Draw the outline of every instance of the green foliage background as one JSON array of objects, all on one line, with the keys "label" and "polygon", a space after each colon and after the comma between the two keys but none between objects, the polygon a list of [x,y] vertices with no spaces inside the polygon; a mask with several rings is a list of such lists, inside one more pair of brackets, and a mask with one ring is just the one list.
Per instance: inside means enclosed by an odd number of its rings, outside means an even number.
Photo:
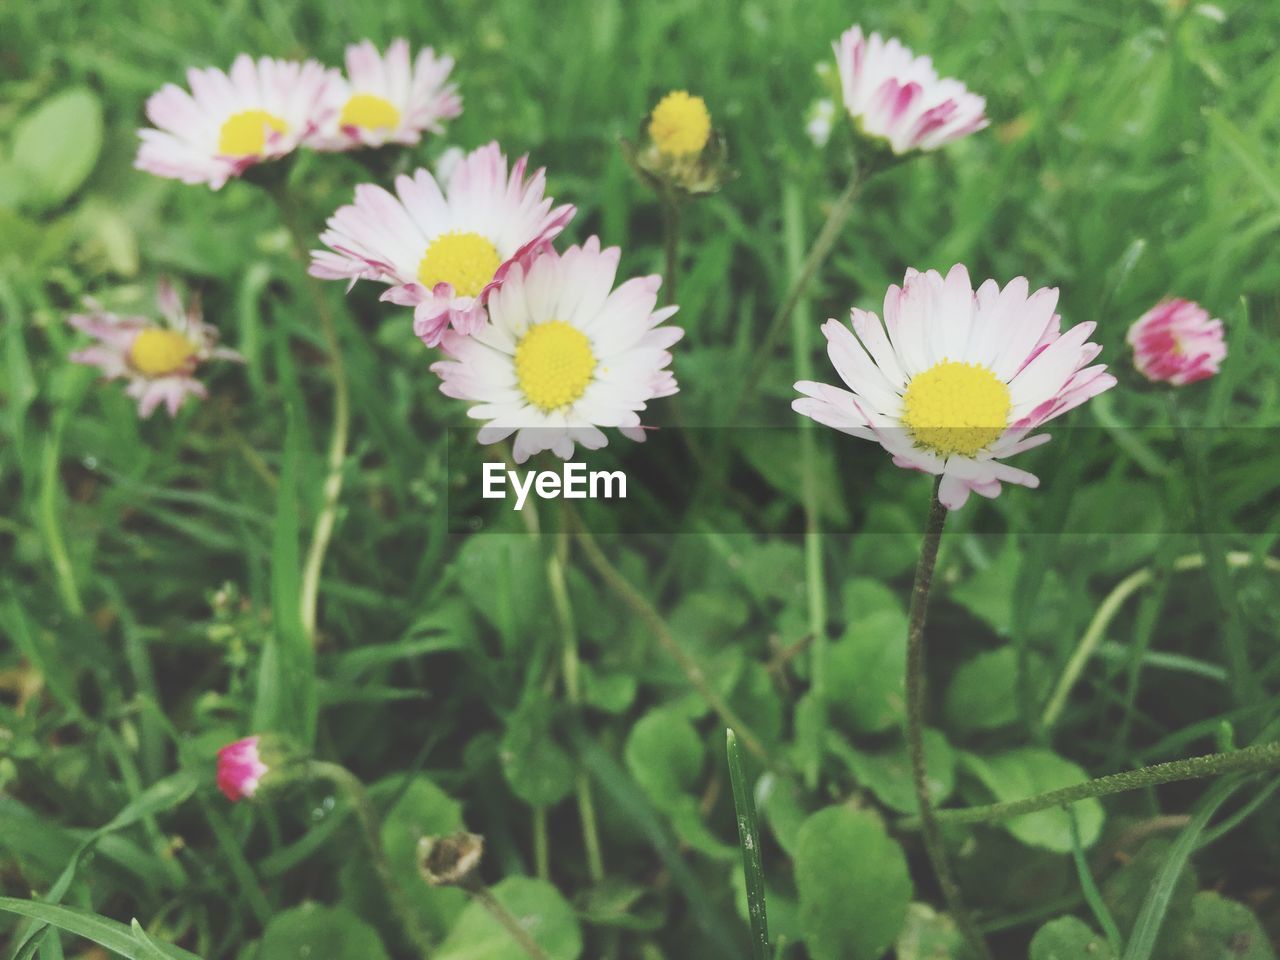
[{"label": "green foliage background", "polygon": [[[686,210],[676,367],[686,423],[724,426],[767,320],[848,170],[848,138],[816,150],[803,128],[834,38],[853,21],[896,35],[989,98],[991,130],[876,179],[742,418],[750,425],[793,425],[790,382],[825,365],[816,323],[855,304],[873,309],[905,269],[967,264],[974,276],[1061,286],[1065,322],[1097,319],[1105,359],[1122,368],[1127,324],[1164,294],[1192,297],[1226,320],[1231,353],[1220,376],[1179,398],[1210,469],[1213,548],[1241,553],[1224,592],[1174,559],[1197,553],[1180,452],[1162,398],[1123,386],[1072,415],[1051,445],[1024,458],[1044,483],[958,513],[945,540],[930,632],[930,770],[939,802],[967,806],[1277,733],[1279,583],[1260,558],[1274,553],[1280,410],[1280,60],[1280,5],[994,0],[853,5],[839,2],[388,2],[36,0],[0,10],[0,877],[0,935],[26,936],[25,912],[70,931],[43,939],[38,957],[89,956],[79,933],[128,956],[242,958],[410,956],[374,882],[355,823],[324,783],[302,783],[282,798],[230,808],[212,786],[215,749],[263,726],[291,730],[371,784],[393,870],[447,959],[522,957],[518,947],[460,892],[423,887],[413,859],[418,837],[465,827],[486,837],[485,878],[554,958],[744,956],[747,937],[721,724],[636,614],[573,549],[567,579],[582,650],[583,707],[567,706],[543,544],[512,518],[509,535],[448,533],[445,429],[464,424],[462,405],[440,396],[405,311],[378,304],[370,284],[353,291],[342,333],[356,416],[339,524],[321,590],[321,643],[313,659],[296,642],[297,549],[318,507],[332,396],[303,276],[273,209],[246,183],[212,193],[131,170],[144,98],[194,65],[226,66],[239,51],[339,62],[346,42],[404,36],[455,55],[465,111],[444,136],[410,152],[410,166],[493,139],[547,167],[551,194],[580,208],[565,237],[622,246],[622,277],[662,270],[659,210],[616,148],[662,92],[685,87],[706,97],[739,175],[718,195]],[[870,483],[847,481],[841,458],[881,452],[818,430],[732,445],[718,466],[744,496],[702,500],[677,537],[611,534],[601,515],[595,539],[765,747],[771,766],[749,755],[762,810],[773,938],[791,958],[959,957],[915,833],[899,823],[915,809],[899,730],[906,597],[929,485],[882,462]],[[1264,958],[1280,922],[1280,824],[1265,780],[1218,799],[1197,783],[1081,804],[955,835],[963,884],[1002,957]],[[63,320],[86,294],[145,311],[158,273],[181,277],[247,364],[212,371],[210,401],[141,424],[124,392],[65,359],[78,340]],[[367,174],[350,158],[304,155],[291,176],[315,229]],[[1060,713],[1044,711],[1096,609],[1119,582],[1146,567],[1151,575],[1117,611]],[[607,879],[590,879],[576,797],[594,796]],[[1136,948],[1129,935],[1152,888],[1168,893],[1157,940]],[[837,530],[808,553],[797,536],[807,488],[814,520]],[[1185,817],[1214,801],[1227,828],[1189,835]],[[1122,516],[1130,534],[1042,535]],[[1248,651],[1247,685],[1231,681],[1229,643]],[[814,685],[814,627],[829,636],[821,685]],[[1197,847],[1188,867],[1171,871],[1170,839]],[[535,878],[540,822],[549,840],[547,876]]]}]

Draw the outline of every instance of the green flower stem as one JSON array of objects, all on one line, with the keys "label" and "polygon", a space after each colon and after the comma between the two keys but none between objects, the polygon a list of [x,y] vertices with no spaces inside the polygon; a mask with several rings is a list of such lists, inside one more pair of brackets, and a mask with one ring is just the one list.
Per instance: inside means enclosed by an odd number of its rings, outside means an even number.
[{"label": "green flower stem", "polygon": [[1238,705],[1248,705],[1259,701],[1264,693],[1248,660],[1248,638],[1231,582],[1221,537],[1216,533],[1216,509],[1211,501],[1206,466],[1207,455],[1202,439],[1189,430],[1179,409],[1175,390],[1170,390],[1167,396],[1169,415],[1185,457],[1193,514],[1201,549],[1206,559],[1206,569],[1212,592],[1218,605],[1233,693]]},{"label": "green flower stem", "polygon": [[533,960],[549,960],[547,955],[533,937],[492,893],[484,884],[472,884],[461,887],[470,897],[481,904],[503,927],[516,941],[522,950]]},{"label": "green flower stem", "polygon": [[[567,501],[562,500],[561,526],[547,552],[547,578],[552,598],[554,611],[561,636],[562,669],[566,698],[575,713],[580,710],[581,702],[578,641],[575,619],[566,581],[567,558],[570,544],[569,527],[571,522]],[[576,791],[589,875],[594,883],[600,884],[606,877],[590,782],[585,770],[580,769],[576,776]]]},{"label": "green flower stem", "polygon": [[754,350],[755,358],[745,377],[741,379],[736,398],[725,422],[737,423],[760,378],[773,360],[773,350],[785,330],[793,312],[804,297],[811,283],[830,254],[845,224],[852,212],[857,198],[863,186],[873,171],[866,165],[855,165],[845,187],[834,202],[823,225],[794,277],[786,298],[772,317],[761,341]]},{"label": "green flower stem", "polygon": [[762,743],[708,680],[704,671],[694,658],[681,647],[658,612],[642,594],[608,561],[590,534],[579,524],[574,533],[587,561],[621,600],[646,623],[661,646],[676,662],[690,684],[717,715],[724,726],[733,728],[745,747],[759,758],[772,770],[785,772],[780,764],[772,758]]},{"label": "green flower stem", "polygon": [[[1155,582],[1155,571],[1148,566],[1135,572],[1120,582],[1102,602],[1078,642],[1060,677],[1041,718],[1041,726],[1046,732],[1055,726],[1075,685],[1087,664],[1105,637],[1106,631],[1129,597]],[[1269,556],[1259,559],[1252,554],[1240,550],[1226,553],[1224,560],[1229,567],[1238,568],[1260,562],[1269,570],[1280,573],[1280,560]],[[1175,559],[1170,568],[1174,573],[1201,570],[1206,566],[1205,554],[1191,554]]]},{"label": "green flower stem", "polygon": [[354,811],[363,830],[373,861],[373,865],[389,902],[408,939],[424,958],[430,954],[432,946],[431,936],[411,907],[395,877],[381,841],[379,820],[364,784],[346,768],[334,763],[313,760],[307,762],[307,773],[311,778],[327,780],[341,791]]},{"label": "green flower stem", "polygon": [[[1080,800],[1180,781],[1218,776],[1231,773],[1254,773],[1280,767],[1280,740],[1224,753],[1218,753],[1162,763],[1114,774],[1019,800],[958,809],[936,811],[934,815],[938,822],[950,825],[990,823],[1051,808],[1064,806]],[[922,826],[921,818],[908,818],[899,822],[905,830]]]},{"label": "green flower stem", "polygon": [[317,607],[319,587],[324,560],[333,534],[343,483],[343,470],[349,439],[351,412],[350,389],[335,319],[319,281],[305,271],[310,240],[292,195],[282,182],[269,187],[291,237],[295,253],[302,262],[308,292],[318,319],[328,359],[334,396],[333,427],[326,459],[327,472],[323,488],[321,509],[316,519],[303,567],[300,591],[301,620],[305,631],[313,646],[316,642]]},{"label": "green flower stem", "polygon": [[62,432],[65,417],[58,417],[52,432],[46,439],[42,449],[41,474],[37,511],[39,526],[56,579],[63,604],[72,617],[78,618],[84,615],[84,607],[72,563],[70,559],[62,532],[61,519],[67,517],[67,511],[60,501],[63,490],[59,472]]},{"label": "green flower stem", "polygon": [[663,302],[668,305],[676,303],[678,274],[679,243],[681,226],[681,206],[682,198],[673,190],[668,188],[660,191],[665,263],[665,273],[663,287]]},{"label": "green flower stem", "polygon": [[940,477],[933,486],[928,518],[912,590],[909,617],[906,674],[906,737],[911,760],[914,788],[920,811],[919,824],[925,848],[942,891],[949,912],[977,960],[991,960],[991,955],[983,937],[963,903],[959,887],[953,876],[937,818],[929,796],[924,745],[924,634],[933,575],[947,514],[939,498]]}]

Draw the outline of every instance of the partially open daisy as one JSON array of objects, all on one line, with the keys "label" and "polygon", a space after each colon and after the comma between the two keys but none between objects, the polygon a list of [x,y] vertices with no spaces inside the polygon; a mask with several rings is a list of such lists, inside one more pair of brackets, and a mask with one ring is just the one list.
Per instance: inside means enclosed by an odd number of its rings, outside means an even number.
[{"label": "partially open daisy", "polygon": [[251,736],[226,745],[217,752],[216,781],[219,790],[232,802],[252,797],[257,793],[263,779],[272,769],[263,761],[260,751],[260,736]]},{"label": "partially open daisy", "polygon": [[356,187],[355,202],[336,211],[320,238],[332,251],[314,251],[310,272],[324,279],[373,279],[392,285],[381,299],[414,307],[414,332],[430,347],[438,344],[449,325],[462,334],[473,333],[484,323],[484,305],[515,264],[526,264],[547,248],[576,212],[571,204],[552,208],[552,199],[545,196],[545,172],[541,169],[525,180],[527,156],[516,161],[508,172],[507,161],[496,142],[475,150],[453,168],[444,190],[426,169],[396,179],[396,196],[371,183]]},{"label": "partially open daisy", "polygon": [[147,100],[147,116],[156,127],[139,130],[141,144],[134,164],[138,169],[188,183],[206,183],[215,190],[257,163],[276,159],[293,151],[324,119],[323,97],[330,79],[328,71],[314,60],[302,63],[266,58],[255,60],[244,53],[235,59],[229,74],[214,68],[188,70],[189,91],[169,83]]},{"label": "partially open daisy", "polygon": [[1047,287],[1030,294],[1027,279],[1018,277],[1002,288],[989,279],[974,293],[966,268],[957,264],[944,279],[939,273],[908,271],[902,288],[891,286],[884,300],[885,324],[873,312],[851,310],[852,331],[834,318],[823,325],[830,359],[848,390],[805,380],[795,386],[805,396],[792,402],[795,411],[850,435],[879,442],[892,456],[895,464],[941,477],[940,500],[950,510],[963,506],[971,491],[987,497],[998,496],[1003,481],[1036,487],[1037,477],[1000,461],[1050,440],[1049,434],[1030,435],[1034,429],[1115,385],[1104,364],[1090,365],[1102,348],[1087,341],[1097,324],[1088,321],[1061,333],[1061,319],[1055,312],[1059,291]]},{"label": "partially open daisy", "polygon": [[431,47],[422,49],[411,63],[409,43],[402,38],[393,41],[383,55],[369,40],[346,47],[346,75],[335,71],[326,95],[328,120],[308,141],[308,145],[327,150],[344,150],[362,147],[376,147],[387,143],[414,144],[420,141],[424,132],[439,133],[443,131],[442,121],[458,116],[461,111],[461,101],[453,84],[447,82],[455,61],[449,56],[438,57]]},{"label": "partially open daisy", "polygon": [[967,90],[964,84],[952,78],[939,78],[929,57],[916,55],[895,38],[884,40],[877,32],[865,37],[860,26],[854,25],[834,43],[845,109],[863,135],[884,140],[895,154],[904,154],[915,150],[930,151],[964,137],[988,125],[984,98]]},{"label": "partially open daisy", "polygon": [[594,236],[583,245],[569,248],[562,256],[550,251],[527,266],[514,265],[503,285],[489,300],[488,322],[470,338],[448,331],[440,345],[448,358],[430,367],[442,378],[441,391],[448,396],[475,402],[468,416],[486,422],[477,439],[486,445],[515,434],[513,456],[518,463],[545,449],[567,460],[577,443],[594,450],[608,443],[600,427],[615,427],[632,440],[644,440],[639,414],[649,400],[677,393],[669,349],[684,334],[680,328],[661,325],[677,311],[675,306],[655,309],[661,278],[656,275],[631,279],[613,289],[619,257],[619,248],[602,249]]},{"label": "partially open daisy", "polygon": [[236,351],[217,346],[217,330],[202,321],[199,305],[193,299],[184,310],[176,291],[167,281],[161,281],[158,301],[162,318],[160,322],[141,316],[121,316],[105,311],[91,303],[92,313],[69,316],[68,322],[98,340],[96,344],[71,354],[72,362],[98,367],[106,379],[124,379],[128,381],[126,393],[137,401],[140,415],[148,418],[162,402],[174,417],[189,395],[205,398],[207,390],[195,376],[199,366],[211,359],[242,360]]},{"label": "partially open daisy", "polygon": [[1209,378],[1216,374],[1227,354],[1222,321],[1211,317],[1205,309],[1193,301],[1175,298],[1163,300],[1140,317],[1129,329],[1126,340],[1132,348],[1135,368],[1148,380],[1182,386]]}]

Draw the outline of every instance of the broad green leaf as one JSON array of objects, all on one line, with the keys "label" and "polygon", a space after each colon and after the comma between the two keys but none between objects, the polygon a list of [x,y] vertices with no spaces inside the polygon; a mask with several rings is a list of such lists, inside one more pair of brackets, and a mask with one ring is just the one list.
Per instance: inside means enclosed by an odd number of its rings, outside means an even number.
[{"label": "broad green leaf", "polygon": [[12,168],[22,182],[22,199],[27,207],[42,210],[57,206],[70,197],[82,184],[96,164],[101,150],[103,129],[102,106],[96,94],[88,88],[78,87],[63,91],[49,98],[20,120],[15,128],[12,141]]},{"label": "broad green leaf", "polygon": [[1066,916],[1048,922],[1039,928],[1030,945],[1029,960],[1111,960],[1113,954],[1105,939],[1076,917]]},{"label": "broad green leaf", "polygon": [[950,598],[967,609],[975,616],[987,623],[994,631],[1002,636],[1008,636],[1012,626],[1013,592],[1022,558],[1015,539],[1009,536],[998,554],[994,557],[988,566],[977,571],[966,580],[949,591]]},{"label": "broad green leaf", "polygon": [[[581,932],[575,913],[554,886],[536,879],[516,876],[507,878],[491,888],[490,893],[538,945],[550,960],[577,960],[583,949]],[[528,960],[528,953],[484,904],[472,900],[433,956],[435,960]]]},{"label": "broad green leaf", "polygon": [[858,535],[853,537],[849,557],[849,569],[857,573],[882,578],[889,578],[913,569],[919,557],[922,517],[915,516],[901,504],[874,500],[869,505]]},{"label": "broad green leaf", "polygon": [[385,960],[388,955],[376,931],[345,906],[330,907],[314,903],[305,904],[276,914],[267,926],[258,948],[257,960]]},{"label": "broad green leaf", "polygon": [[800,829],[809,814],[802,803],[802,792],[798,784],[791,780],[772,773],[766,773],[761,776],[756,789],[756,800],[759,811],[777,842],[788,855],[794,857]]},{"label": "broad green leaf", "polygon": [[[1080,783],[1088,779],[1087,773],[1077,765],[1049,750],[1040,748],[1019,748],[985,758],[972,754],[962,754],[961,759],[966,769],[979,779],[999,803],[1013,801]],[[1065,809],[1054,808],[1004,820],[1000,825],[1023,843],[1060,853],[1072,851],[1071,818]],[[1104,816],[1103,807],[1097,798],[1088,798],[1074,804],[1082,847],[1089,848],[1100,834]]]},{"label": "broad green leaf", "polygon": [[1185,960],[1275,960],[1277,954],[1271,945],[1270,938],[1253,912],[1241,903],[1225,898],[1213,891],[1204,891],[1195,895],[1192,901],[1191,929],[1184,948]]},{"label": "broad green leaf", "polygon": [[527,703],[509,717],[500,750],[503,772],[514,793],[527,804],[536,807],[549,807],[561,801],[572,791],[575,771],[572,762],[553,737],[550,723],[551,703],[539,698]]},{"label": "broad green leaf", "polygon": [[899,844],[888,835],[881,821],[871,811],[829,806],[810,817],[801,828],[795,860],[795,874],[800,903],[801,923],[812,960],[878,960],[901,932],[913,891],[905,856]]},{"label": "broad green leaf", "polygon": [[[900,742],[891,747],[875,752],[849,751],[848,762],[860,785],[870,790],[882,804],[899,813],[913,814],[918,811],[912,767],[906,744]],[[924,732],[927,783],[932,802],[936,805],[946,800],[954,789],[956,760],[954,752],[941,732],[931,729]]]},{"label": "broad green leaf", "polygon": [[620,714],[628,710],[635,699],[638,683],[636,678],[633,674],[622,672],[603,672],[583,662],[580,666],[583,700],[587,704],[599,710],[612,714]]},{"label": "broad green leaf", "polygon": [[[131,928],[117,921],[77,908],[14,898],[0,897],[0,910],[30,918],[84,938],[102,946],[129,960],[149,960],[155,954],[146,952],[148,948],[136,939]],[[171,960],[201,960],[197,956],[177,947],[152,941],[153,945]]]},{"label": "broad green leaf", "polygon": [[829,647],[827,658],[827,697],[833,713],[855,732],[870,733],[884,731],[902,724],[905,709],[906,617],[900,610],[879,609],[869,614],[851,619],[843,638]]},{"label": "broad green leaf", "polygon": [[459,550],[455,563],[460,587],[474,610],[502,634],[504,650],[515,651],[518,638],[536,636],[552,627],[551,606],[546,594],[546,576],[542,551],[536,539],[523,534],[490,533],[470,537]]},{"label": "broad green leaf", "polygon": [[679,798],[688,795],[696,784],[704,763],[704,743],[685,717],[669,708],[656,708],[645,715],[633,727],[626,743],[624,757],[628,769],[658,809],[669,813],[679,805]]},{"label": "broad green leaf", "polygon": [[[952,675],[945,697],[944,710],[949,727],[961,732],[976,730],[993,730],[1011,725],[1018,721],[1018,706],[1017,649],[1010,644],[979,654],[959,666]],[[1029,661],[1029,673],[1037,703],[1046,691],[1051,680],[1041,658],[1033,656]]]},{"label": "broad green leaf", "polygon": [[[1163,836],[1147,841],[1128,862],[1105,879],[1101,887],[1104,900],[1120,932],[1128,945],[1136,922],[1170,853],[1172,842]],[[1198,888],[1198,878],[1192,865],[1187,863],[1172,888],[1168,905],[1151,956],[1159,959],[1170,957],[1176,947],[1182,944],[1191,926],[1193,900]]]}]

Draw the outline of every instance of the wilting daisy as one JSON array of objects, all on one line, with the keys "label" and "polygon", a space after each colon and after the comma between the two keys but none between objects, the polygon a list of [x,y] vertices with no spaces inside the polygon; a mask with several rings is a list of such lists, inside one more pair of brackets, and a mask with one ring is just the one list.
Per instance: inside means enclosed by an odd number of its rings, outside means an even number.
[{"label": "wilting daisy", "polygon": [[475,402],[467,414],[486,423],[477,437],[482,444],[495,443],[515,433],[514,459],[521,463],[538,451],[549,450],[567,460],[577,443],[594,450],[608,443],[600,427],[615,427],[632,440],[644,440],[639,414],[649,400],[677,393],[669,349],[684,333],[680,328],[661,325],[676,312],[676,306],[655,309],[661,278],[656,275],[632,279],[613,289],[619,257],[619,248],[602,249],[594,237],[560,255],[549,251],[528,266],[514,265],[502,286],[489,300],[488,322],[471,337],[446,332],[441,347],[449,359],[431,365],[442,380],[441,391],[448,396]]},{"label": "wilting daisy", "polygon": [[302,63],[266,58],[255,60],[245,53],[235,59],[229,74],[214,68],[188,70],[190,92],[170,83],[149,98],[145,111],[155,127],[140,130],[141,143],[134,166],[159,176],[178,179],[188,183],[207,183],[215,190],[257,163],[276,159],[294,150],[325,118],[324,95],[331,78],[327,70],[314,60]]},{"label": "wilting daisy", "polygon": [[1102,348],[1087,341],[1097,324],[1088,321],[1061,333],[1061,319],[1055,312],[1059,291],[1047,287],[1029,295],[1028,280],[1019,276],[1002,288],[989,279],[974,293],[967,269],[957,264],[944,279],[939,273],[908,271],[902,288],[891,286],[884,300],[884,325],[873,312],[851,310],[852,331],[834,318],[823,325],[831,361],[848,390],[805,380],[795,385],[805,396],[792,402],[796,411],[851,435],[880,442],[897,465],[942,477],[939,498],[949,510],[963,506],[971,491],[987,497],[998,496],[1003,481],[1036,487],[1036,476],[1003,463],[1004,459],[1048,441],[1049,434],[1030,435],[1036,428],[1116,384],[1103,364],[1090,365]]},{"label": "wilting daisy", "polygon": [[939,78],[928,56],[917,56],[894,37],[885,41],[877,32],[865,37],[860,26],[854,25],[834,43],[845,109],[863,135],[884,139],[895,154],[932,150],[964,137],[988,125],[984,98],[967,90],[963,83],[951,78]]},{"label": "wilting daisy", "polygon": [[1216,375],[1227,352],[1221,320],[1211,318],[1209,313],[1197,303],[1183,299],[1167,299],[1160,302],[1136,321],[1128,330],[1127,341],[1133,349],[1134,366],[1148,380],[1182,386]]},{"label": "wilting daisy", "polygon": [[507,161],[496,142],[473,151],[452,170],[444,190],[430,172],[420,168],[413,177],[398,176],[395,195],[373,184],[357,186],[354,204],[341,207],[328,221],[328,228],[319,238],[333,251],[313,251],[312,274],[325,279],[373,279],[392,285],[381,299],[414,307],[414,332],[429,346],[436,346],[450,324],[461,334],[473,333],[484,323],[484,305],[515,264],[527,264],[550,244],[576,212],[571,204],[552,208],[552,199],[545,196],[545,172],[541,169],[525,180],[527,156],[516,161],[508,172]]},{"label": "wilting daisy", "polygon": [[252,798],[257,791],[264,776],[269,773],[270,767],[262,760],[259,748],[260,740],[259,736],[251,736],[224,746],[218,751],[216,781],[218,787],[230,801],[236,802],[244,798]]},{"label": "wilting daisy", "polygon": [[442,121],[458,116],[461,111],[461,101],[453,84],[447,82],[455,61],[449,56],[438,57],[432,48],[424,48],[411,63],[409,42],[397,38],[382,55],[369,40],[346,48],[346,74],[335,71],[326,95],[328,120],[309,140],[308,145],[327,150],[343,150],[361,147],[376,147],[387,143],[416,144],[425,132],[442,133]]},{"label": "wilting daisy", "polygon": [[137,400],[140,416],[149,417],[162,402],[173,417],[189,396],[207,397],[207,390],[195,376],[199,366],[210,359],[242,360],[236,351],[217,346],[217,330],[202,321],[199,305],[193,299],[184,310],[176,291],[167,281],[161,281],[158,299],[162,319],[158,322],[143,316],[121,316],[105,311],[91,303],[92,313],[69,316],[68,322],[98,340],[96,344],[71,354],[72,362],[98,367],[107,379],[128,380],[127,395]]}]

